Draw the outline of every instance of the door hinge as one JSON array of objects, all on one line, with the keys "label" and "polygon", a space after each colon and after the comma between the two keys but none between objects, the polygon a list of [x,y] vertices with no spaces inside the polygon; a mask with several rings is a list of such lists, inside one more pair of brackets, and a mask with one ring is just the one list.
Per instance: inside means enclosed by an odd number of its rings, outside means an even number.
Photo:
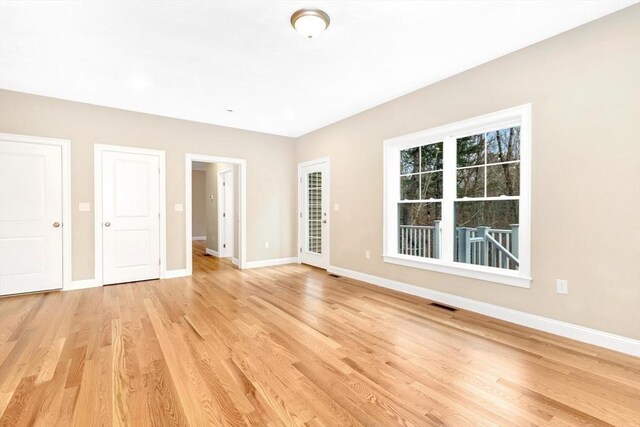
[{"label": "door hinge", "polygon": [[161,259],[157,260],[160,262],[158,262],[160,266],[161,264]]},{"label": "door hinge", "polygon": [[226,213],[223,213],[223,218],[227,217],[226,216]]},{"label": "door hinge", "polygon": [[226,244],[223,244],[223,248],[226,248]]},{"label": "door hinge", "polygon": [[226,186],[226,182],[223,182],[223,186]]},{"label": "door hinge", "polygon": [[299,217],[302,218],[302,212],[300,212]]},{"label": "door hinge", "polygon": [[302,247],[300,247],[299,250],[300,254],[302,251]]}]

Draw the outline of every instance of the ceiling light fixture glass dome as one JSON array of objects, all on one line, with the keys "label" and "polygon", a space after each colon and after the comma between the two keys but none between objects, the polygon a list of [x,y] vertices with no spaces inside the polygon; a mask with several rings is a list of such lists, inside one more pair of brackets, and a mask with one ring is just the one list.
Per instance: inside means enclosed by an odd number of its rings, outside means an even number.
[{"label": "ceiling light fixture glass dome", "polygon": [[307,38],[315,38],[328,28],[330,21],[328,14],[321,10],[317,9],[300,9],[292,14],[291,19],[291,26],[303,36]]}]

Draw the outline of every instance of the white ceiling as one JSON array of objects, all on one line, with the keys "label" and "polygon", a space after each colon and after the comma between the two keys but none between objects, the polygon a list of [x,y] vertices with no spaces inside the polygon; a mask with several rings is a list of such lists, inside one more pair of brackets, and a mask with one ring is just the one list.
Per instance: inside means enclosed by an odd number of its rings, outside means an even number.
[{"label": "white ceiling", "polygon": [[[114,2],[35,2],[0,2],[0,87],[8,89],[155,114],[296,137],[452,75],[638,2],[634,0],[562,1],[318,1]],[[320,7],[332,17],[329,29],[317,39],[304,39],[293,30],[288,22],[292,12],[303,7]]]}]

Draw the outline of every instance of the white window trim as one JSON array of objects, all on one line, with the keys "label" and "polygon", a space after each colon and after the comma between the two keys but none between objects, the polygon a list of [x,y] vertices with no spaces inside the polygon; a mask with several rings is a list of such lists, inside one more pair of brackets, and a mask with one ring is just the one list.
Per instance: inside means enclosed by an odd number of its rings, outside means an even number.
[{"label": "white window trim", "polygon": [[[386,140],[383,144],[384,194],[383,219],[383,258],[384,262],[467,277],[525,288],[529,288],[531,280],[531,177],[531,103],[419,132]],[[519,218],[519,271],[453,262],[453,233],[451,221],[445,221],[444,218],[453,218],[453,203],[442,203],[442,235],[441,248],[442,254],[449,254],[447,259],[437,259],[398,254],[397,226],[398,220],[397,202],[399,198],[400,151],[406,148],[424,145],[452,138],[454,133],[458,139],[462,134],[474,134],[500,127],[507,127],[514,124],[520,124],[520,175]],[[456,166],[450,162],[444,166],[444,195],[451,195],[456,193]],[[455,144],[443,144],[445,158],[456,157],[449,152],[455,149]],[[505,200],[509,198],[499,197],[490,199]]]}]

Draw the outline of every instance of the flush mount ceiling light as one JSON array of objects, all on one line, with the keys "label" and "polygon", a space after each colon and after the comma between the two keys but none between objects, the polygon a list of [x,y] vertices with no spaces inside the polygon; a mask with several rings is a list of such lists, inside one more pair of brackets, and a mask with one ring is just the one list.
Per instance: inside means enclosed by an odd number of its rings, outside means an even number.
[{"label": "flush mount ceiling light", "polygon": [[328,28],[330,21],[328,14],[321,10],[317,9],[300,9],[292,14],[290,22],[294,29],[300,33],[303,36],[307,38],[314,38],[320,35],[325,30]]}]

